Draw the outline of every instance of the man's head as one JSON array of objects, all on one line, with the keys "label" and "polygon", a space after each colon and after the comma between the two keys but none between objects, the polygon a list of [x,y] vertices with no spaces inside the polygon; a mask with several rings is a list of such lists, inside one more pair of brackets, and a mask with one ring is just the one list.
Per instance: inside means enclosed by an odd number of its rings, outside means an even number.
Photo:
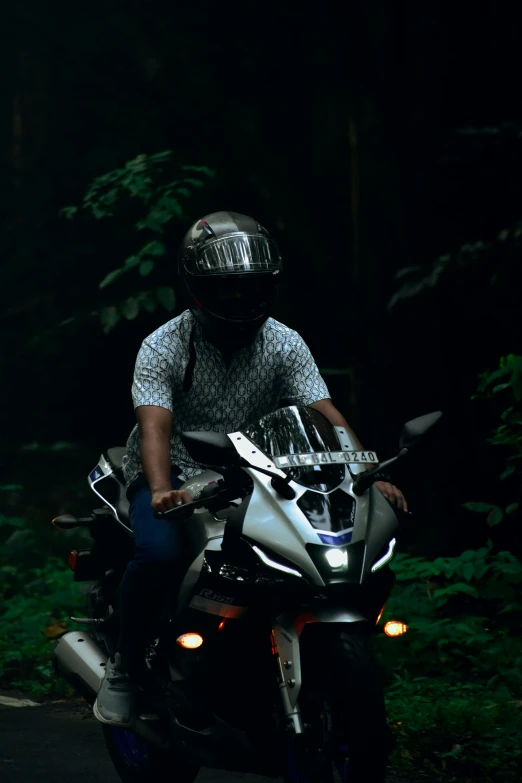
[{"label": "man's head", "polygon": [[265,229],[252,218],[235,212],[216,212],[197,221],[185,235],[179,254],[179,273],[184,285],[190,310],[212,341],[233,344],[246,344],[253,339],[268,317],[276,294],[282,267],[279,250]]}]

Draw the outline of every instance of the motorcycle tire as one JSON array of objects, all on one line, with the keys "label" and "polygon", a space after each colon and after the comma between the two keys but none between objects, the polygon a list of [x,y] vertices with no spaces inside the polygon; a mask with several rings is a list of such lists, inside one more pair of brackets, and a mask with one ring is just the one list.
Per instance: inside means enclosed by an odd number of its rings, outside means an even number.
[{"label": "motorcycle tire", "polygon": [[387,723],[382,679],[372,653],[370,634],[365,630],[343,626],[311,628],[307,639],[303,631],[301,648],[302,654],[302,687],[299,702],[306,729],[302,735],[292,737],[286,744],[284,783],[334,783],[339,780],[348,783],[385,783],[388,759],[393,746],[390,730]]}]

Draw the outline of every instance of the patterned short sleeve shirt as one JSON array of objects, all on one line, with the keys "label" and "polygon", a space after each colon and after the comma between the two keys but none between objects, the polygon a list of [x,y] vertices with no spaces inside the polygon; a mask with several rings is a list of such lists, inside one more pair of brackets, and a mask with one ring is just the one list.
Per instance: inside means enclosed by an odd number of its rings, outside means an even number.
[{"label": "patterned short sleeve shirt", "polygon": [[[179,476],[183,481],[202,472],[201,466],[195,464],[184,447],[180,436],[183,431],[210,431],[233,432],[286,404],[306,406],[330,396],[326,385],[307,346],[298,333],[272,318],[268,319],[252,344],[235,353],[228,368],[218,349],[204,339],[200,326],[188,310],[157,329],[143,341],[136,361],[132,390],[133,407],[145,405],[160,406],[172,411],[171,463],[180,469]],[[140,455],[138,426],[136,425],[129,436],[123,468],[127,486],[133,482],[142,470]],[[183,381],[190,358],[190,340],[193,329],[196,360],[191,387],[187,393],[183,389]]]}]

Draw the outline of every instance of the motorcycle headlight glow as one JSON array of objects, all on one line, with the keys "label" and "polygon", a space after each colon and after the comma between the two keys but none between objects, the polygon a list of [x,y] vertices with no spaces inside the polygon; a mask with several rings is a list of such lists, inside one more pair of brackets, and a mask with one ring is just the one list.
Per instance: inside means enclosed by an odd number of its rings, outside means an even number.
[{"label": "motorcycle headlight glow", "polygon": [[328,549],[325,554],[327,560],[331,568],[338,568],[348,564],[348,555],[347,551],[343,551],[339,549]]},{"label": "motorcycle headlight glow", "polygon": [[395,553],[396,543],[397,543],[394,537],[391,541],[390,539],[388,550],[383,557],[382,557],[372,566],[371,571],[375,572],[393,559]]},{"label": "motorcycle headlight glow", "polygon": [[290,574],[294,576],[302,577],[302,574],[298,571],[275,561],[268,557],[265,552],[255,545],[251,547],[256,553],[264,564],[270,567],[284,572]]}]

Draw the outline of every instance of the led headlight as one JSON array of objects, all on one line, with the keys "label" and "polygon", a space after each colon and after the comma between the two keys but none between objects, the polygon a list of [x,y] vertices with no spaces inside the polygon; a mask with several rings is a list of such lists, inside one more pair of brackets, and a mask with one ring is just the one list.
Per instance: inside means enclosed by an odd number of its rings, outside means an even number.
[{"label": "led headlight", "polygon": [[328,549],[325,554],[327,560],[331,568],[338,568],[348,564],[348,555],[347,551],[342,551],[339,549]]}]

